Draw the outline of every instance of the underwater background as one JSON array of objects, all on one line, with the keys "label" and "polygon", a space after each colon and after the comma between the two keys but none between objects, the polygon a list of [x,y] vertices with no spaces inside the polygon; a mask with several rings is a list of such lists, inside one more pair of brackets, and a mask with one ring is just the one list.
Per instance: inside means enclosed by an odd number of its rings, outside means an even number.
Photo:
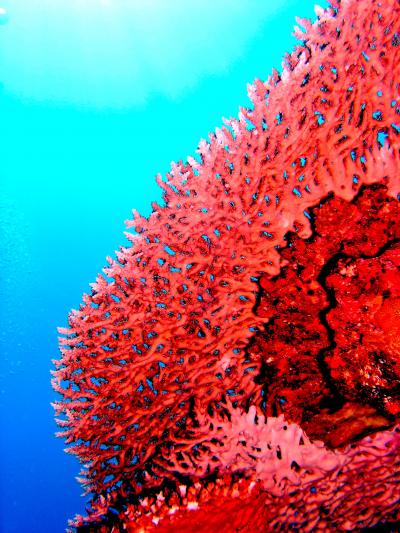
[{"label": "underwater background", "polygon": [[279,69],[284,52],[292,49],[296,38],[290,37],[295,15],[314,18],[312,0],[281,0],[272,3],[266,0],[140,0],[1,0],[0,8],[0,268],[0,532],[5,533],[64,532],[69,518],[84,511],[84,499],[75,477],[80,472],[77,460],[63,452],[64,442],[54,436],[57,429],[51,404],[57,397],[50,385],[51,359],[58,358],[57,326],[65,326],[70,309],[79,307],[82,297],[105,264],[105,258],[127,242],[122,232],[133,207],[146,216],[151,212],[151,202],[162,198],[153,176],[169,171],[170,163],[194,154],[200,139],[222,124],[222,117],[238,116],[239,105],[247,106],[246,84],[257,78],[266,79],[273,67]]}]

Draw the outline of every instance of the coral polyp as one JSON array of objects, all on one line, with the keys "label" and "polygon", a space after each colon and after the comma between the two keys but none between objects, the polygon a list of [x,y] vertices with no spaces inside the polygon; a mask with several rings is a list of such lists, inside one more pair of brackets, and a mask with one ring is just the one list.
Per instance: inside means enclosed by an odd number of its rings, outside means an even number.
[{"label": "coral polyp", "polygon": [[199,144],[198,158],[175,164],[165,180],[157,178],[164,192],[164,206],[156,205],[148,220],[136,213],[128,225],[131,246],[120,249],[69,318],[69,327],[60,330],[61,359],[55,363],[53,386],[62,396],[55,404],[61,435],[82,464],[81,482],[92,498],[87,517],[77,516],[70,526],[82,531],[128,531],[265,532],[277,530],[314,531],[352,531],[400,519],[399,415],[400,411],[399,281],[400,251],[399,196],[400,113],[399,92],[400,49],[398,1],[348,0],[317,9],[317,21],[300,20],[303,30],[295,29],[302,44],[284,58],[282,73],[274,72],[266,82],[256,81],[248,88],[252,104]]}]

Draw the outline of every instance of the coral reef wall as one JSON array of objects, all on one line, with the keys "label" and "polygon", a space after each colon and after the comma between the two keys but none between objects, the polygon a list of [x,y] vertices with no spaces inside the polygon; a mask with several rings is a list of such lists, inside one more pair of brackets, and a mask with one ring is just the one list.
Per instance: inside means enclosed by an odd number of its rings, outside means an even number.
[{"label": "coral reef wall", "polygon": [[270,531],[274,530],[327,531],[355,530],[399,519],[400,481],[398,416],[400,412],[399,277],[400,258],[399,193],[400,104],[399,100],[400,42],[400,3],[396,0],[342,0],[325,9],[316,7],[317,21],[300,20],[296,34],[302,44],[284,58],[282,72],[248,86],[252,105],[200,143],[197,157],[173,165],[166,179],[157,178],[164,192],[164,206],[155,205],[148,220],[135,212],[128,224],[131,245],[118,251],[69,318],[69,327],[60,331],[61,359],[55,362],[53,385],[62,398],[54,403],[61,435],[82,464],[81,482],[93,499],[86,518],[78,516],[70,525],[84,531]]}]

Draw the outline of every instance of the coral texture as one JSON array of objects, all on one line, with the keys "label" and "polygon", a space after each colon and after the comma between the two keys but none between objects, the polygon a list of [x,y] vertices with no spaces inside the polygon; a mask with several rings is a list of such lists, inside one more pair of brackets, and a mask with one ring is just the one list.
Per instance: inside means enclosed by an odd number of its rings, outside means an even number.
[{"label": "coral texture", "polygon": [[316,8],[317,22],[301,21],[296,33],[302,44],[284,59],[282,74],[275,72],[265,83],[258,80],[248,88],[252,105],[199,145],[198,158],[174,164],[167,180],[157,179],[164,192],[165,206],[155,206],[148,220],[134,212],[130,247],[120,249],[83,299],[83,304],[69,315],[69,327],[61,330],[61,359],[55,363],[53,386],[62,396],[54,405],[68,448],[82,463],[81,483],[93,495],[87,517],[78,517],[70,524],[84,531],[199,531],[348,531],[400,519],[400,426],[396,425],[400,413],[399,276],[400,259],[399,194],[400,105],[399,100],[400,42],[400,1],[343,0],[326,9]]},{"label": "coral texture", "polygon": [[[315,224],[312,239],[304,240],[293,233],[287,235],[287,247],[281,251],[281,257],[289,263],[275,279],[264,276],[260,279],[261,290],[255,312],[267,321],[265,330],[255,335],[247,351],[253,359],[261,358],[263,365],[258,381],[264,385],[264,411],[269,417],[283,412],[288,420],[301,424],[309,436],[321,438],[335,448],[366,431],[390,425],[391,417],[400,413],[400,376],[398,336],[400,265],[399,247],[400,237],[400,208],[398,200],[388,198],[384,187],[376,186],[361,190],[351,203],[332,197],[310,211]],[[332,406],[341,407],[332,415]]]}]

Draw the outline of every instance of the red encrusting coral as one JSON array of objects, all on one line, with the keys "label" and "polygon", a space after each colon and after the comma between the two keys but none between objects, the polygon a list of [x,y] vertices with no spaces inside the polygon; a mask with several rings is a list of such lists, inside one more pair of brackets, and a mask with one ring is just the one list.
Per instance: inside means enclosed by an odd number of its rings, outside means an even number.
[{"label": "red encrusting coral", "polygon": [[158,180],[164,191],[165,207],[156,206],[148,220],[134,212],[132,246],[121,249],[92,287],[79,310],[70,313],[69,327],[61,330],[61,359],[56,362],[53,385],[63,397],[54,404],[69,449],[83,462],[82,484],[94,494],[87,517],[77,517],[73,525],[85,531],[269,531],[276,528],[310,531],[359,530],[383,520],[399,519],[399,428],[395,425],[399,410],[399,366],[398,224],[400,106],[399,102],[400,10],[399,1],[347,0],[317,11],[317,22],[300,21],[305,31],[295,30],[303,43],[285,58],[282,74],[275,72],[267,82],[256,81],[249,89],[252,106],[199,146],[200,161],[174,164],[166,182]]},{"label": "red encrusting coral", "polygon": [[398,200],[388,198],[384,187],[375,187],[361,190],[351,203],[337,198],[328,198],[319,206],[311,210],[314,224],[312,238],[305,240],[292,233],[287,235],[287,246],[280,254],[288,264],[276,278],[261,277],[260,284],[262,289],[255,313],[267,320],[266,329],[255,336],[247,352],[254,358],[261,358],[263,366],[258,381],[263,384],[265,414],[272,416],[284,413],[287,420],[300,424],[309,436],[323,439],[325,443],[337,446],[368,430],[389,426],[393,420],[391,415],[399,415],[400,387],[400,356],[398,342],[398,313],[400,270],[400,208]]}]

